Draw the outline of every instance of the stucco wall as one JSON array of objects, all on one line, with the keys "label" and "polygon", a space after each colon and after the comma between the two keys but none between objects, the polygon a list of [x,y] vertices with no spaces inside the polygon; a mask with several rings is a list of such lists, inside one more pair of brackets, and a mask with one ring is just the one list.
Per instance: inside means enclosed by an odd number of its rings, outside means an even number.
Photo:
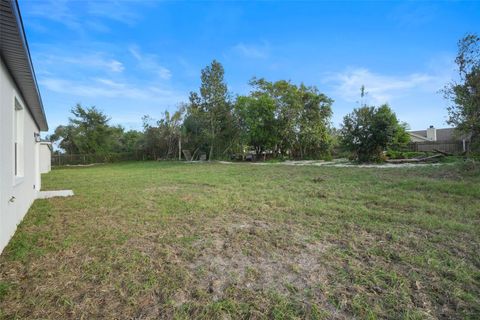
[{"label": "stucco wall", "polygon": [[[0,58],[0,252],[4,249],[19,224],[27,212],[30,206],[35,199],[37,193],[40,189],[39,150],[39,143],[35,143],[34,133],[39,133],[39,130],[30,114],[26,105],[21,97],[4,64]],[[23,169],[22,178],[15,177],[14,154],[14,127],[15,97],[24,108],[23,119],[23,152],[22,156],[23,160]],[[10,201],[12,197],[16,197],[14,201]]]},{"label": "stucco wall", "polygon": [[417,137],[413,135],[409,135],[410,137],[410,141],[413,142],[423,142],[427,140],[423,139]]},{"label": "stucco wall", "polygon": [[41,143],[40,144],[40,173],[47,173],[51,171],[51,144],[43,142]]}]

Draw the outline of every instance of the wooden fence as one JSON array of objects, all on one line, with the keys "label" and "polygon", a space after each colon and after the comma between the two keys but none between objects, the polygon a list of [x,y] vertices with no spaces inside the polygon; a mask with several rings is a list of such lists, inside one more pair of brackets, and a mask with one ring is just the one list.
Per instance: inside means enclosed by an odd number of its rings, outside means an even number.
[{"label": "wooden fence", "polygon": [[426,141],[422,142],[414,142],[409,144],[407,148],[411,151],[422,152],[432,152],[436,150],[454,154],[460,154],[464,152],[468,151],[470,146],[468,141],[462,142],[464,141]]}]

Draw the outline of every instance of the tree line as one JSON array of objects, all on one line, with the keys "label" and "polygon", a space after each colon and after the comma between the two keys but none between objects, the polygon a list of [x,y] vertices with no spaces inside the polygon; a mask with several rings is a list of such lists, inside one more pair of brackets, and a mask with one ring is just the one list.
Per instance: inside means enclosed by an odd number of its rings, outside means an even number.
[{"label": "tree line", "polygon": [[[95,107],[84,107],[78,104],[71,110],[72,115],[67,125],[58,126],[49,138],[68,154],[102,154],[126,152],[139,152],[151,159],[177,159],[182,157],[182,150],[188,150],[194,160],[202,156],[207,159],[226,159],[253,153],[257,158],[266,157],[304,159],[317,159],[330,158],[333,148],[341,148],[349,152],[351,159],[363,162],[382,161],[387,148],[399,149],[408,143],[407,125],[399,121],[389,105],[371,106],[363,102],[366,92],[362,85],[360,106],[345,116],[340,129],[336,130],[331,124],[333,99],[321,92],[315,86],[297,85],[287,80],[269,81],[263,78],[253,78],[249,83],[251,89],[249,94],[233,96],[229,91],[224,78],[224,67],[215,60],[201,71],[201,84],[198,91],[190,93],[188,102],[184,103],[173,113],[166,111],[157,121],[149,116],[143,116],[143,130],[126,130],[122,127],[111,125],[109,116]],[[468,35],[459,41],[459,51],[456,61],[459,68],[460,82],[449,83],[444,90],[444,94],[453,104],[448,108],[449,116],[448,124],[455,125],[462,133],[470,134],[473,146],[480,145],[480,62],[480,41],[477,35]]]},{"label": "tree line", "polygon": [[320,158],[329,156],[333,145],[331,120],[333,100],[322,93],[314,86],[297,85],[284,80],[274,82],[255,78],[250,81],[251,91],[248,95],[242,95],[232,98],[224,79],[224,67],[215,60],[201,71],[201,85],[198,92],[191,92],[187,103],[183,103],[174,113],[166,111],[158,121],[148,116],[143,116],[143,131],[126,131],[120,126],[109,126],[110,117],[95,107],[84,107],[78,104],[72,109],[68,124],[59,126],[50,137],[51,141],[58,142],[58,146],[68,154],[97,154],[113,152],[127,152],[140,151],[152,158],[175,159],[181,156],[180,149],[189,150],[194,158],[203,153],[209,159],[222,159],[251,152],[258,156],[269,154],[274,157],[309,158]]}]

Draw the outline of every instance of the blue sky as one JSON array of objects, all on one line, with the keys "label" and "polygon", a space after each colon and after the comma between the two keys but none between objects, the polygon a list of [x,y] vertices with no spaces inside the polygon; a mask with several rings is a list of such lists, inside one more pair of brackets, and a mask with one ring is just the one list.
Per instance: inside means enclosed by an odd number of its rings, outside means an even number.
[{"label": "blue sky", "polygon": [[127,129],[140,129],[142,116],[147,114],[157,119],[166,110],[174,110],[180,102],[186,101],[190,91],[198,89],[200,70],[214,58],[224,64],[229,90],[235,94],[249,93],[248,81],[254,76],[275,80],[285,79],[316,86],[334,100],[332,123],[338,127],[344,115],[356,107],[361,85],[365,84],[368,95],[368,103],[377,105],[388,101],[400,120],[407,122],[412,129],[422,129],[430,125],[445,127],[447,103],[438,92],[455,74],[454,58],[458,39],[468,32],[480,32],[480,1],[413,2],[361,2],[285,1],[241,2],[109,1],[23,0],[20,5],[32,57],[51,131],[58,125],[67,123],[70,109],[78,102],[86,106],[95,105],[111,116],[113,124],[121,124]]}]

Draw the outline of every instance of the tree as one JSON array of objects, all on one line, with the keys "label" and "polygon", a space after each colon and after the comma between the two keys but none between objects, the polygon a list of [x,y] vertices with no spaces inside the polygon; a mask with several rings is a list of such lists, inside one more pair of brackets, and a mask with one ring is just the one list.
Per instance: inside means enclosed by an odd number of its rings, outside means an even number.
[{"label": "tree", "polygon": [[194,92],[190,93],[190,102],[187,108],[187,120],[194,130],[199,129],[195,134],[197,138],[207,139],[199,144],[196,148],[201,148],[205,142],[208,148],[209,160],[223,155],[229,150],[233,148],[234,140],[238,136],[237,132],[236,121],[232,112],[232,104],[229,97],[227,86],[224,80],[224,67],[217,61],[213,59],[212,63],[201,71],[201,78],[200,95]]},{"label": "tree", "polygon": [[167,110],[164,114],[164,116],[158,123],[162,137],[165,143],[165,158],[176,158],[178,151],[179,141],[181,138],[182,128],[182,121],[183,109],[178,109],[171,117],[169,112]]},{"label": "tree", "polygon": [[124,147],[126,152],[132,152],[138,150],[138,143],[141,138],[142,138],[142,132],[135,130],[128,130],[130,131],[126,131],[122,137],[122,144]]},{"label": "tree", "polygon": [[447,108],[449,116],[447,123],[456,127],[459,133],[470,137],[473,150],[480,151],[480,37],[474,34],[468,34],[458,42],[458,53],[455,62],[458,66],[459,82],[454,81],[446,85],[443,91],[445,98],[451,101],[452,104]]},{"label": "tree", "polygon": [[92,154],[98,154],[107,153],[110,148],[111,136],[113,132],[108,123],[110,119],[106,114],[96,108],[95,106],[84,108],[78,103],[71,111],[74,117],[70,118],[69,119],[70,124],[74,127],[76,132],[75,137],[75,143],[81,153]]},{"label": "tree", "polygon": [[268,149],[273,149],[277,143],[277,138],[275,112],[275,101],[269,96],[265,94],[255,96],[242,96],[238,97],[235,106],[235,110],[238,116],[242,133],[243,143],[253,147],[257,155]]},{"label": "tree", "polygon": [[53,143],[59,141],[59,147],[69,154],[76,154],[80,153],[79,149],[75,143],[75,128],[71,125],[59,125],[55,130],[53,134],[47,138]]},{"label": "tree", "polygon": [[333,100],[321,93],[315,86],[309,87],[302,84],[297,86],[288,81],[282,80],[275,82],[270,82],[264,79],[258,79],[254,78],[249,83],[255,88],[251,96],[256,97],[264,95],[268,96],[275,102],[275,133],[277,137],[276,153],[279,152],[285,156],[314,157],[320,157],[329,154],[331,143],[329,126],[332,113],[331,108]]},{"label": "tree", "polygon": [[300,155],[302,158],[306,157],[321,157],[327,155],[330,151],[332,143],[331,130],[329,130],[332,113],[331,105],[334,101],[318,91],[317,87],[307,87],[302,84],[299,88],[299,92],[303,107],[301,111],[299,122],[298,142],[300,149]]},{"label": "tree", "polygon": [[139,143],[140,147],[144,154],[149,156],[153,159],[156,159],[158,155],[161,142],[161,136],[159,132],[159,128],[154,124],[154,120],[150,116],[146,115],[142,117],[143,127],[143,135]]},{"label": "tree", "polygon": [[208,120],[204,111],[200,107],[200,98],[197,93],[192,92],[189,98],[189,102],[186,107],[186,113],[183,124],[183,131],[185,138],[183,142],[186,149],[191,149],[194,156],[200,151],[207,151],[209,145],[208,124]]},{"label": "tree", "polygon": [[69,124],[66,126],[61,126],[57,127],[54,134],[50,137],[52,141],[56,141],[61,140],[59,146],[67,152],[71,153],[98,154],[109,152],[112,146],[112,139],[113,130],[108,123],[110,119],[106,114],[94,107],[85,108],[78,104],[71,110],[73,117],[69,117]]},{"label": "tree", "polygon": [[153,159],[161,158],[168,159],[176,158],[178,153],[179,141],[181,139],[182,127],[183,108],[179,108],[172,116],[168,111],[165,111],[163,116],[160,120],[155,121],[149,116],[142,117],[144,130],[143,136],[139,143],[143,151]]},{"label": "tree", "polygon": [[113,152],[133,152],[137,146],[138,142],[143,134],[137,131],[130,131],[126,132],[122,126],[111,126],[109,123],[110,117],[95,107],[84,108],[78,103],[71,111],[73,116],[69,118],[69,125],[61,125],[56,128],[54,132],[49,138],[51,142],[58,142],[59,147],[69,154],[105,154]]},{"label": "tree", "polygon": [[385,104],[379,107],[372,107],[364,106],[354,109],[353,112],[344,117],[341,133],[342,144],[352,153],[352,158],[360,162],[383,161],[383,152],[387,147],[408,142],[409,139],[405,129],[405,124],[401,124],[388,105]]}]

